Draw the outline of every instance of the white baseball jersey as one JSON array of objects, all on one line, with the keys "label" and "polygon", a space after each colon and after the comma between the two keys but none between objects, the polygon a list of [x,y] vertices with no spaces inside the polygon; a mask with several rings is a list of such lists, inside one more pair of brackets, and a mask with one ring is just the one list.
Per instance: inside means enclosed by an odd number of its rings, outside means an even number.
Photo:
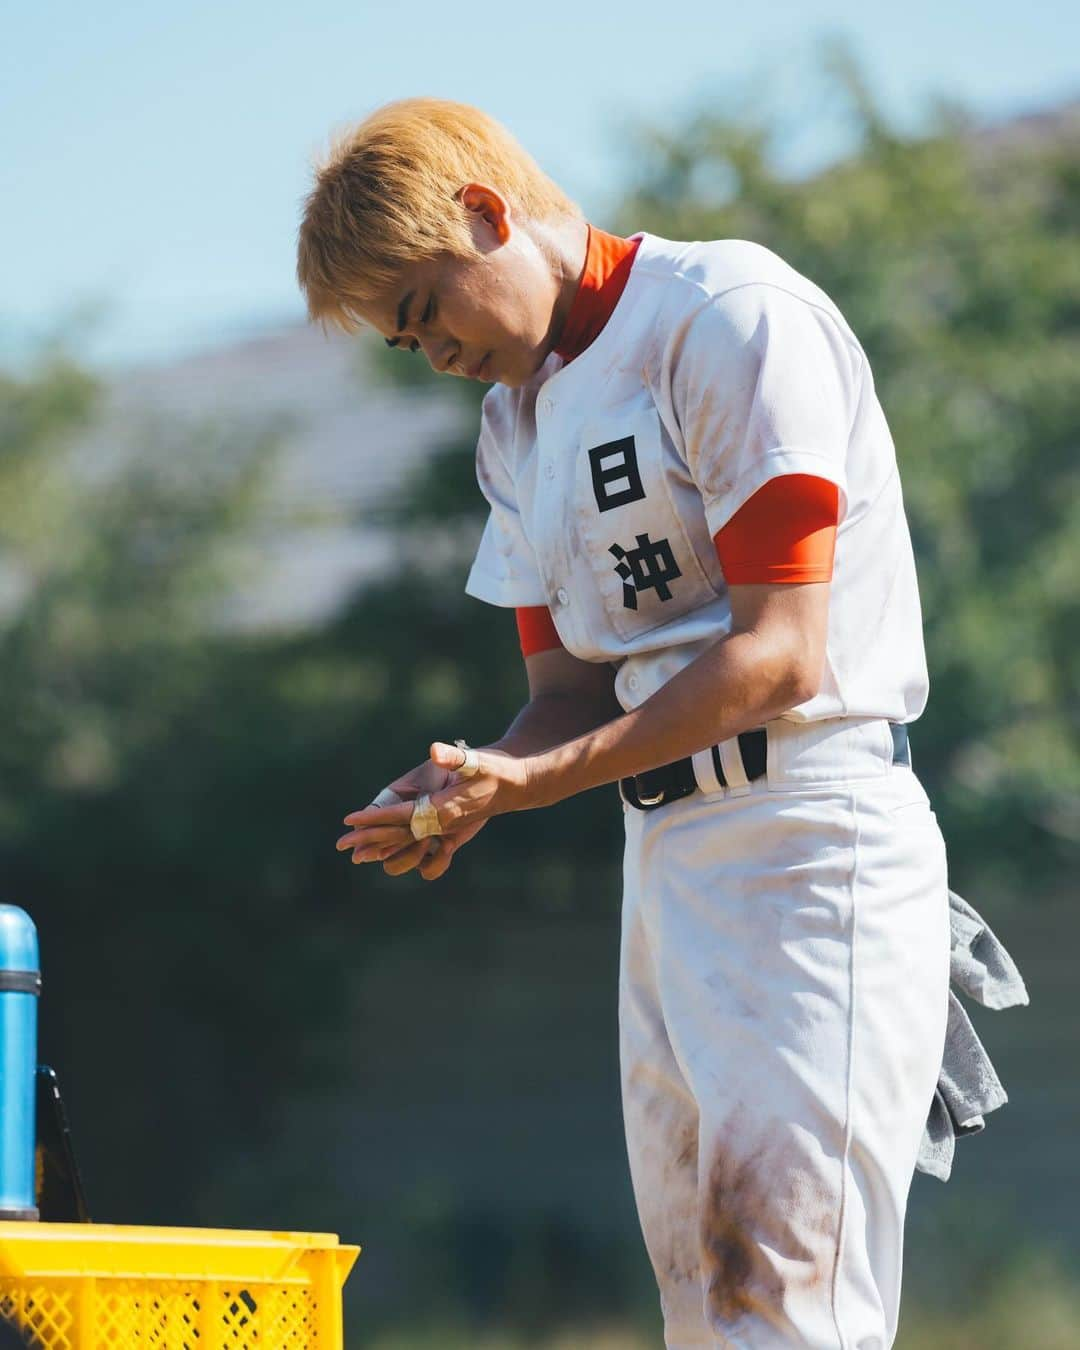
[{"label": "white baseball jersey", "polygon": [[626,287],[600,335],[571,363],[552,353],[531,381],[520,389],[494,385],[483,401],[476,473],[491,510],[466,586],[468,594],[502,607],[548,605],[563,645],[578,658],[616,665],[616,693],[624,710],[634,708],[731,628],[730,598],[712,538],[759,488],[775,477],[800,472],[836,483],[840,503],[823,680],[818,694],[783,715],[797,722],[849,716],[912,722],[924,709],[928,687],[917,579],[892,440],[861,345],[828,295],[768,249],[747,241],[675,242],[642,232]]},{"label": "white baseball jersey", "polygon": [[484,399],[477,474],[491,509],[466,590],[498,606],[549,605],[562,643],[581,659],[613,663],[621,706],[634,708],[731,628],[730,598],[712,538],[767,481],[792,472],[823,477],[838,486],[839,508],[824,679],[816,697],[767,724],[768,771],[749,782],[733,738],[720,747],[727,781],[695,771],[699,791],[646,813],[626,804],[619,1009],[622,1098],[631,1176],[642,1229],[659,1288],[668,1350],[890,1347],[897,1327],[905,1201],[941,1060],[946,1021],[949,954],[946,850],[929,799],[909,764],[895,760],[887,721],[914,721],[929,693],[916,577],[892,442],[863,349],[829,297],[767,249],[741,240],[679,243],[642,233],[625,288],[599,336],[569,364],[553,353],[525,388],[494,387]]}]

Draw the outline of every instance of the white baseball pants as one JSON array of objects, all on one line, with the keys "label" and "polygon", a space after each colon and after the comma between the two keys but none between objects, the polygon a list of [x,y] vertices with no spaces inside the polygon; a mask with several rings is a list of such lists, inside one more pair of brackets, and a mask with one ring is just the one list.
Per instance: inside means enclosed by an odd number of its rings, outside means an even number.
[{"label": "white baseball pants", "polygon": [[647,813],[625,806],[624,886],[619,998],[620,1048],[624,1120],[632,1181],[643,1234],[658,1284],[669,1350],[722,1346],[748,1350],[884,1350],[893,1344],[898,1318],[905,1206],[920,1140],[941,1065],[946,1022],[950,944],[945,844],[927,796],[911,767],[892,763],[892,740],[885,720],[839,719],[806,724],[770,722],[767,777],[747,784],[734,739],[720,747],[728,789],[718,785]]}]

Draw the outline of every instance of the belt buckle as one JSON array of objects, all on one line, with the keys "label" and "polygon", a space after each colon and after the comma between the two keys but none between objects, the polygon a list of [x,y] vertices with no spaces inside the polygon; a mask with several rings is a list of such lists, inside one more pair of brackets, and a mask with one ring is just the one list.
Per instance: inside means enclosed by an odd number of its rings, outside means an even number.
[{"label": "belt buckle", "polygon": [[638,775],[634,775],[635,789],[639,802],[642,807],[651,807],[663,804],[666,797],[666,790],[662,789],[656,796],[643,796],[640,789],[640,779]]}]

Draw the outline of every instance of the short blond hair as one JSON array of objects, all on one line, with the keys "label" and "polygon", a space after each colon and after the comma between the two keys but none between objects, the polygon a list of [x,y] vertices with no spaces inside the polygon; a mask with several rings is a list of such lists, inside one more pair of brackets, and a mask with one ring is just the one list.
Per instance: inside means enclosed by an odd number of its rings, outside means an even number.
[{"label": "short blond hair", "polygon": [[505,197],[518,219],[582,218],[582,210],[545,174],[503,125],[470,104],[420,97],[394,101],[333,135],[328,153],[315,167],[315,184],[305,201],[298,239],[297,276],[311,319],[354,333],[363,324],[357,310],[385,292],[408,264],[447,254],[460,258],[477,256],[466,210],[454,194],[471,181],[487,183]]}]

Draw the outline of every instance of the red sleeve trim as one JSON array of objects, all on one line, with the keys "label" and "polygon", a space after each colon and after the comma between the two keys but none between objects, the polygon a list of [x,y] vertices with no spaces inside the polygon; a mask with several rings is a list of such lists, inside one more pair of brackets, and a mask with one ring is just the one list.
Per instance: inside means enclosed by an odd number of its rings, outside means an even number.
[{"label": "red sleeve trim", "polygon": [[547,605],[517,607],[515,611],[520,646],[524,658],[537,652],[563,646]]},{"label": "red sleeve trim", "polygon": [[808,474],[789,474],[771,480],[758,490],[714,537],[716,552],[728,584],[794,583],[828,581],[832,579],[839,508],[839,490],[834,482]]}]

